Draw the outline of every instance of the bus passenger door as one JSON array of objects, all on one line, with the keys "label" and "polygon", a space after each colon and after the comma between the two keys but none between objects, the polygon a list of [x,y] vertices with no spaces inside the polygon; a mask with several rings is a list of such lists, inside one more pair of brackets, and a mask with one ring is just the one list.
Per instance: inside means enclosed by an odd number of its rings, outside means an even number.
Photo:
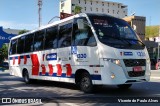
[{"label": "bus passenger door", "polygon": [[59,33],[58,42],[57,57],[58,63],[56,67],[57,67],[57,75],[60,81],[68,82],[69,81],[68,77],[71,77],[72,72],[71,65],[71,55],[70,50],[71,52],[70,48],[71,44],[72,26],[72,22],[70,21],[71,22],[63,23],[59,26]]},{"label": "bus passenger door", "polygon": [[[94,72],[89,70],[96,70],[92,67],[90,66],[95,66],[99,65],[98,49],[97,46],[96,40],[93,33],[92,32],[91,28],[88,23],[86,18],[82,17],[79,18],[74,20],[73,28],[72,43],[71,51],[72,57],[72,65],[75,66],[75,70],[80,69],[78,68],[83,69],[87,69],[85,70],[90,71],[90,74],[94,74],[92,73]],[[84,27],[85,28],[79,29],[78,26],[78,22],[77,20],[79,19],[83,19]]]}]

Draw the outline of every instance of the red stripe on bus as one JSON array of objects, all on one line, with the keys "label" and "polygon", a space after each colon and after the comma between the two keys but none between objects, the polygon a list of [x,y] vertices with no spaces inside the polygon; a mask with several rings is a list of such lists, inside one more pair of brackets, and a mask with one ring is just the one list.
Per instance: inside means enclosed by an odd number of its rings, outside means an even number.
[{"label": "red stripe on bus", "polygon": [[48,64],[49,68],[49,75],[52,75],[53,73],[53,65],[52,64]]},{"label": "red stripe on bus", "polygon": [[24,64],[28,63],[27,62],[27,56],[25,54],[24,59]]},{"label": "red stripe on bus", "polygon": [[21,59],[19,55],[18,57],[18,64],[22,63],[21,62]]},{"label": "red stripe on bus", "polygon": [[42,75],[45,75],[46,73],[46,69],[44,64],[41,65],[42,69]]},{"label": "red stripe on bus", "polygon": [[66,76],[69,77],[72,75],[72,69],[70,64],[66,64],[66,70],[67,68]]},{"label": "red stripe on bus", "polygon": [[43,54],[43,58],[42,58],[44,62],[45,54]]},{"label": "red stripe on bus", "polygon": [[62,74],[62,68],[60,64],[55,65],[57,66],[57,76],[61,76]]},{"label": "red stripe on bus", "polygon": [[37,54],[31,54],[32,68],[32,75],[38,75],[39,73],[39,67],[40,65]]},{"label": "red stripe on bus", "polygon": [[13,65],[15,65],[15,57],[13,57]]}]

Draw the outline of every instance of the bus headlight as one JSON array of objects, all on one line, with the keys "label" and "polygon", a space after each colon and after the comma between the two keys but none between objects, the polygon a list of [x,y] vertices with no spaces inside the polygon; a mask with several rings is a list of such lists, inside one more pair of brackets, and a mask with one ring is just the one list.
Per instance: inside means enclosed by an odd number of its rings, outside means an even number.
[{"label": "bus headlight", "polygon": [[120,60],[118,59],[113,59],[103,58],[103,61],[106,61],[111,62],[117,65],[121,66]]}]

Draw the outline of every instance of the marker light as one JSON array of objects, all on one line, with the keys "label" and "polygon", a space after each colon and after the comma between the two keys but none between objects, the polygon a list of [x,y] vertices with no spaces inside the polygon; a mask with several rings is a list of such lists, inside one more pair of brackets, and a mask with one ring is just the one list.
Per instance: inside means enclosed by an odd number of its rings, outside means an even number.
[{"label": "marker light", "polygon": [[115,77],[115,76],[112,72],[111,78],[114,79]]}]

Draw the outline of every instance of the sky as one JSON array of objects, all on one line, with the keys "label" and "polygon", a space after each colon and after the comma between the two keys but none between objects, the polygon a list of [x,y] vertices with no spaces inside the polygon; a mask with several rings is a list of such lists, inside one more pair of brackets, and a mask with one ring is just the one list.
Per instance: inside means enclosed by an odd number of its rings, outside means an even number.
[{"label": "sky", "polygon": [[[3,26],[3,28],[20,29],[32,30],[38,28],[38,6],[37,4],[38,0],[0,0],[0,26]],[[128,15],[130,15],[133,13],[138,16],[145,16],[146,18],[146,24],[147,26],[152,25],[160,25],[160,0],[107,0],[105,1],[110,1],[122,3],[125,5],[128,5]],[[42,10],[42,25],[47,25],[48,22],[55,16],[59,16],[59,1],[61,0],[41,0],[43,1]],[[52,20],[55,21],[59,19],[57,19]]]}]

